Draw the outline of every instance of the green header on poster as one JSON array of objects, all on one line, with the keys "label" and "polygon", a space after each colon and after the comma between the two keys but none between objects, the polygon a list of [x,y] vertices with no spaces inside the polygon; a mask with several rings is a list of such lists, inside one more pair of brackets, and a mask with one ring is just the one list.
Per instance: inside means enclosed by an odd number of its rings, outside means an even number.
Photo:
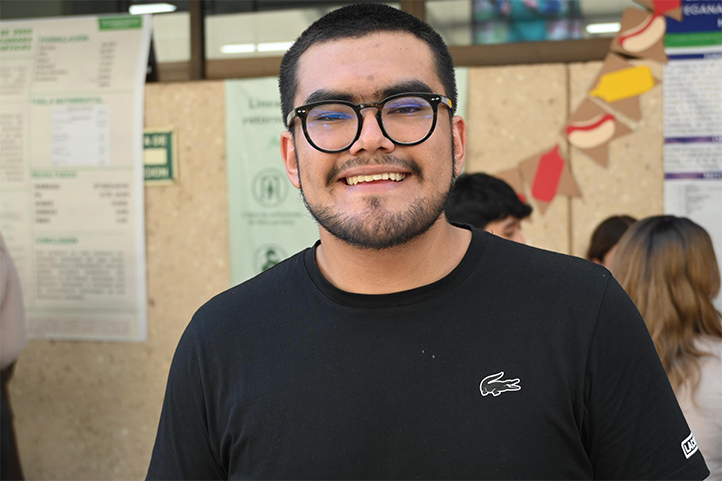
[{"label": "green header on poster", "polygon": [[101,31],[106,30],[114,30],[137,29],[142,27],[142,17],[138,16],[125,16],[121,17],[99,18],[99,28]]},{"label": "green header on poster", "polygon": [[680,47],[691,47],[714,46],[722,46],[722,31],[716,31],[712,32],[700,32],[673,34],[665,34],[665,47],[669,48]]}]

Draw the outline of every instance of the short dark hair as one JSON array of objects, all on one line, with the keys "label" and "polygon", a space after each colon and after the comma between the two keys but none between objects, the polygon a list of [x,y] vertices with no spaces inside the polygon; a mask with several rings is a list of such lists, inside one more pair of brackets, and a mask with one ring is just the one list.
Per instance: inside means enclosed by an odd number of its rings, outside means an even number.
[{"label": "short dark hair", "polygon": [[592,235],[589,247],[587,253],[587,259],[603,261],[606,255],[619,241],[622,236],[632,224],[636,223],[636,219],[627,215],[620,215],[607,218],[597,226]]},{"label": "short dark hair", "polygon": [[522,202],[512,188],[502,180],[483,173],[463,174],[456,179],[450,199],[446,209],[446,216],[450,222],[470,224],[480,229],[484,229],[488,223],[511,216],[520,220],[529,216],[532,211],[532,207]]},{"label": "short dark hair", "polygon": [[445,41],[433,28],[413,15],[383,4],[371,3],[362,3],[348,6],[332,11],[315,22],[302,33],[283,57],[280,68],[279,85],[284,126],[286,117],[294,107],[294,100],[298,83],[297,75],[299,59],[306,50],[315,44],[342,38],[358,38],[378,32],[407,32],[427,43],[433,53],[435,60],[437,74],[446,91],[442,93],[449,98],[455,112],[457,101],[457,93],[453,61]]}]

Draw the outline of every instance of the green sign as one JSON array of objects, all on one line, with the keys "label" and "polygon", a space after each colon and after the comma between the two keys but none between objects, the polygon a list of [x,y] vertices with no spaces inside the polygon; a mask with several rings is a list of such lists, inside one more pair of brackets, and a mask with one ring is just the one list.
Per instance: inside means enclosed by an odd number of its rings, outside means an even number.
[{"label": "green sign", "polygon": [[121,17],[117,17],[99,18],[99,30],[113,30],[134,29],[142,28],[142,17],[138,16],[125,16]]},{"label": "green sign", "polygon": [[166,130],[161,131],[151,130],[144,131],[144,172],[146,185],[165,185],[175,183],[178,177],[178,165],[175,132]]},{"label": "green sign", "polygon": [[712,46],[722,45],[722,31],[714,31],[712,32],[697,32],[674,34],[666,34],[664,39],[665,47],[689,47]]}]

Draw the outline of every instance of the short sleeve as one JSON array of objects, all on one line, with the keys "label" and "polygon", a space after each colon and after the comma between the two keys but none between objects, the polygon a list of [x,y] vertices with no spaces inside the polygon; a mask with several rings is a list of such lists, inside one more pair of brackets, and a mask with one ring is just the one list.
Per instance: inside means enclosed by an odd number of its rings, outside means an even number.
[{"label": "short sleeve", "polygon": [[171,366],[157,435],[146,480],[182,480],[189,479],[198,480],[227,479],[227,475],[218,462],[208,429],[208,413],[200,371],[198,353],[190,327],[184,333],[176,350]]},{"label": "short sleeve", "polygon": [[633,303],[613,277],[607,285],[597,318],[586,368],[585,398],[586,408],[583,432],[586,446],[594,468],[595,479],[704,479],[709,473],[700,452],[694,452],[688,440],[691,433],[679,406],[645,324]]}]

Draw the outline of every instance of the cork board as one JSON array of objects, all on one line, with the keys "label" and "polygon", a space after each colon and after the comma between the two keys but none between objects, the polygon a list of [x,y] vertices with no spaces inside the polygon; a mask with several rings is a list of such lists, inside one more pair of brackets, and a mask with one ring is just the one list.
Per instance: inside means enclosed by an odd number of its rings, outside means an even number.
[{"label": "cork board", "polygon": [[[571,159],[577,181],[583,194],[583,198],[571,200],[572,254],[585,257],[593,231],[600,222],[613,215],[628,214],[638,219],[663,213],[664,208],[663,135],[663,84],[641,95],[641,118],[638,122],[615,112],[624,123],[632,128],[633,132],[610,143],[608,164],[605,169],[576,148],[571,147]],[[569,67],[570,113],[581,103],[600,69],[603,62],[573,63]],[[630,61],[634,65],[647,65],[657,79],[662,79],[662,65],[653,61]]]},{"label": "cork board", "polygon": [[[209,298],[229,287],[229,262],[224,89],[222,82],[203,82],[147,85],[146,90],[145,127],[176,130],[179,144],[180,179],[176,185],[146,188],[146,243],[148,264],[149,332],[147,343],[111,343],[32,340],[19,359],[10,389],[21,456],[27,479],[143,479],[147,470],[159,418],[168,370],[177,341],[195,310]],[[605,169],[565,143],[558,134],[572,111],[581,101],[602,63],[595,63],[473,68],[469,72],[467,172],[495,172],[515,166],[518,162],[559,142],[583,194],[583,199],[556,198],[542,217],[537,210],[523,228],[529,244],[556,251],[583,255],[593,228],[608,215],[626,213],[639,217],[663,212],[662,115],[662,85],[642,96],[642,120],[631,124],[636,132],[611,143],[609,166]],[[655,77],[661,78],[661,67],[649,61]]]},{"label": "cork board", "polygon": [[[567,156],[567,147],[558,134],[568,117],[567,68],[564,64],[546,64],[544,65],[470,68],[467,114],[468,146],[465,169],[467,173],[484,172],[489,174],[511,168],[530,156],[550,148],[557,142],[561,142],[560,151],[563,156]],[[570,252],[569,231],[570,215],[568,198],[556,197],[543,216],[536,207],[531,218],[523,223],[523,233],[530,245],[560,252]]]},{"label": "cork board", "polygon": [[228,234],[224,90],[222,82],[148,84],[145,95],[145,128],[175,128],[179,145],[180,179],[177,185],[146,188],[146,232],[148,295],[148,341],[144,343],[111,343],[32,340],[19,358],[10,389],[20,453],[26,479],[144,479],[150,459],[171,359],[180,336],[195,310],[213,295],[229,287]]}]

